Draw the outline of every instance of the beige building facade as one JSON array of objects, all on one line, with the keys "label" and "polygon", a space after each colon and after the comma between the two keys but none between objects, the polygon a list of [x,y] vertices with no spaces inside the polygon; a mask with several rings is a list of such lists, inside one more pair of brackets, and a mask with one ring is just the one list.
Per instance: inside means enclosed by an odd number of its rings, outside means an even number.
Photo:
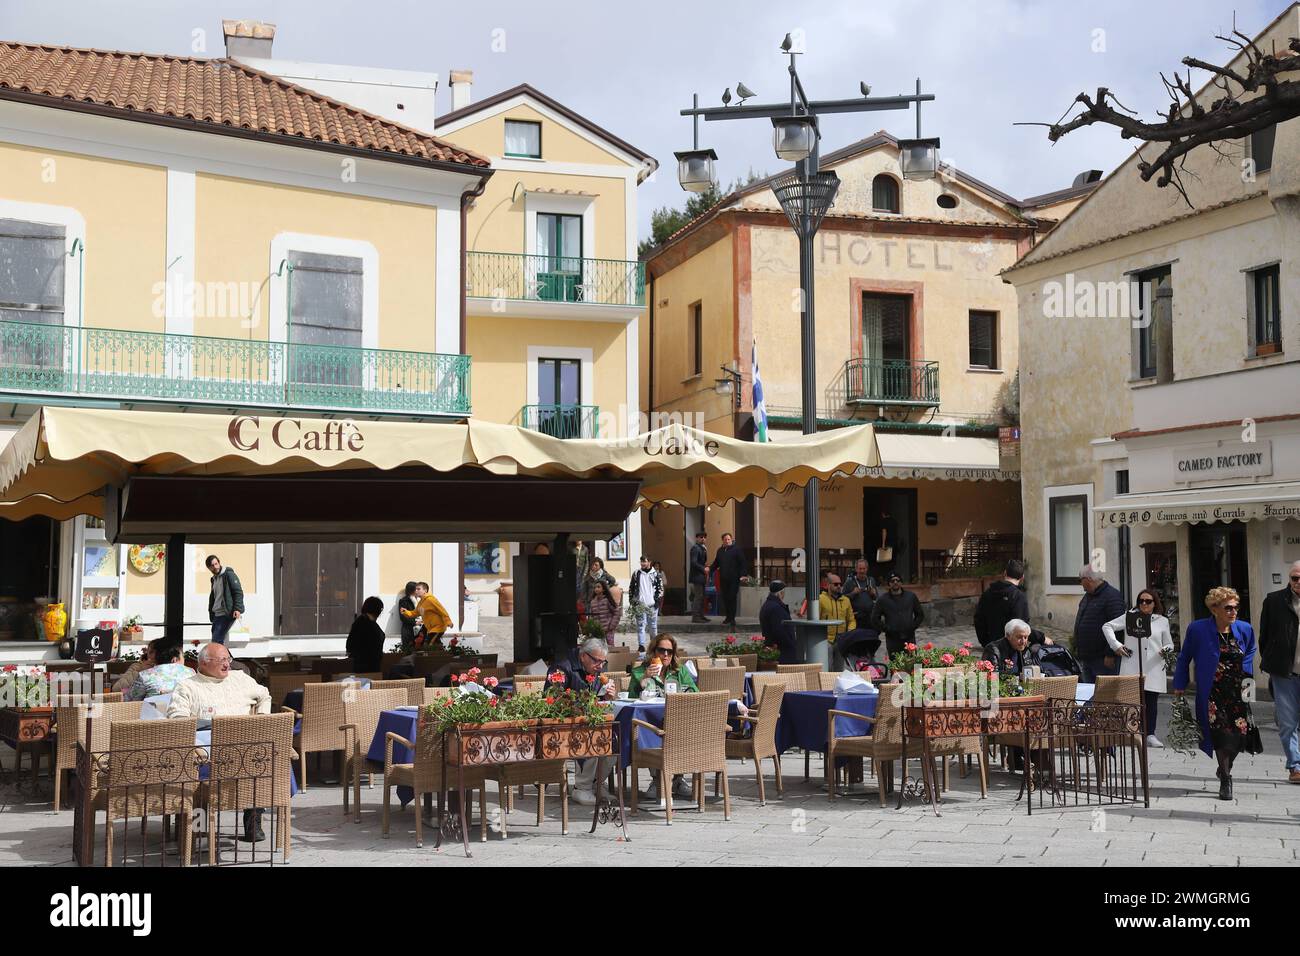
[{"label": "beige building facade", "polygon": [[[1190,205],[1172,189],[1141,181],[1135,164],[1154,153],[1150,144],[1116,170],[1043,241],[1004,274],[1018,295],[1022,370],[1022,487],[1026,555],[1048,573],[1029,582],[1033,615],[1069,629],[1080,597],[1078,570],[1089,561],[1130,598],[1143,586],[1158,590],[1179,632],[1207,613],[1202,599],[1212,586],[1231,585],[1243,596],[1243,618],[1256,620],[1262,598],[1282,585],[1285,564],[1300,558],[1300,301],[1300,124],[1293,120],[1214,150],[1202,147],[1187,155],[1186,183]],[[1260,34],[1257,42],[1266,50],[1300,33],[1300,7],[1293,5]],[[1208,100],[1221,94],[1211,86],[1199,94]]]},{"label": "beige building facade", "polygon": [[[873,563],[882,527],[897,527],[896,569],[918,582],[1019,553],[1020,520],[1017,465],[999,454],[998,429],[1017,423],[1018,327],[1014,292],[997,277],[1055,223],[1031,201],[1020,201],[950,167],[932,181],[905,182],[899,174],[897,140],[882,132],[821,159],[842,181],[836,200],[814,241],[818,418],[823,429],[872,422],[877,431],[882,467],[843,476],[822,489],[820,545],[835,568],[865,553]],[[801,382],[798,242],[766,180],[730,195],[649,255],[650,295],[644,404],[656,414],[681,416],[708,429],[749,438],[753,432],[752,358],[756,349],[772,440],[779,441],[800,431]],[[801,492],[709,509],[704,515],[660,510],[645,519],[646,547],[683,581],[686,540],[702,525],[715,545],[721,530],[733,530],[767,577],[791,575],[790,563],[803,540]],[[1088,182],[1044,198],[1056,216],[1073,207],[1093,186]],[[718,382],[738,378],[739,393],[719,394]]]}]

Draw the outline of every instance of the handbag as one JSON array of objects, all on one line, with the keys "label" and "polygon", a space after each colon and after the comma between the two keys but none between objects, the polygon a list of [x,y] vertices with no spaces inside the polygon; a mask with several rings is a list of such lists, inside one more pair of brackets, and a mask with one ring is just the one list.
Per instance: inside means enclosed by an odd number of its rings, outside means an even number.
[{"label": "handbag", "polygon": [[877,549],[876,554],[876,559],[878,563],[887,563],[893,560],[893,547],[882,547]]}]

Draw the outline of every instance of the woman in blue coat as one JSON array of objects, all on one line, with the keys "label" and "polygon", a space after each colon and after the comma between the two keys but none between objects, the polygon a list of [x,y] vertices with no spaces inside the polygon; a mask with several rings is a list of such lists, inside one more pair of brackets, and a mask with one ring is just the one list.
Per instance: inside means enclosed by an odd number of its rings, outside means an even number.
[{"label": "woman in blue coat", "polygon": [[1250,624],[1238,620],[1240,599],[1235,589],[1218,587],[1211,590],[1205,599],[1213,617],[1194,621],[1188,628],[1178,659],[1174,680],[1174,693],[1182,696],[1189,682],[1189,665],[1194,665],[1196,681],[1196,715],[1201,728],[1201,750],[1217,758],[1221,800],[1232,800],[1231,766],[1239,752],[1259,753],[1262,749],[1245,690],[1247,679],[1253,679],[1253,661],[1256,649],[1255,637]]}]

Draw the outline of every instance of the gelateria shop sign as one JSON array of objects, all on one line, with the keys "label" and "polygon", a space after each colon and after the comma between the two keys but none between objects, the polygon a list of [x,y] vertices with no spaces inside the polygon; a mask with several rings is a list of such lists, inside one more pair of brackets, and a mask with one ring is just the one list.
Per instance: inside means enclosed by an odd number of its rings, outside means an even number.
[{"label": "gelateria shop sign", "polygon": [[1173,477],[1175,482],[1182,483],[1210,480],[1232,480],[1268,476],[1273,474],[1271,443],[1268,439],[1254,442],[1201,445],[1173,449],[1172,454]]}]

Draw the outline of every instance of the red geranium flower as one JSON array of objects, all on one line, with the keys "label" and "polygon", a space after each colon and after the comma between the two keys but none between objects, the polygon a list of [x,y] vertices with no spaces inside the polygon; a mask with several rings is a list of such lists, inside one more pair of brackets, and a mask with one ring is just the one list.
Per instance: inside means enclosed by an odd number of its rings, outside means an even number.
[{"label": "red geranium flower", "polygon": [[927,650],[931,650],[935,647],[932,642],[927,642],[922,649]]},{"label": "red geranium flower", "polygon": [[908,652],[915,652],[917,648],[917,645],[913,643],[906,643],[904,646],[904,650]]},{"label": "red geranium flower", "polygon": [[964,646],[958,650],[958,655],[964,657],[970,656],[970,650]]},{"label": "red geranium flower", "polygon": [[459,675],[453,673],[450,675],[450,679],[453,684],[459,682]]},{"label": "red geranium flower", "polygon": [[494,697],[489,700],[489,707],[495,708],[498,704],[498,698]]},{"label": "red geranium flower", "polygon": [[589,685],[594,683],[596,678],[595,675],[585,675],[585,680]]},{"label": "red geranium flower", "polygon": [[725,643],[732,644],[736,643],[737,639],[735,635],[730,635],[725,638]]},{"label": "red geranium flower", "polygon": [[967,641],[962,643],[962,647],[967,648],[972,648],[973,646],[972,642]]},{"label": "red geranium flower", "polygon": [[449,641],[449,647],[457,646],[459,640],[458,637],[452,637]]},{"label": "red geranium flower", "polygon": [[494,676],[490,676],[483,681],[485,685],[490,688],[495,688],[499,685],[499,680]]},{"label": "red geranium flower", "polygon": [[452,702],[451,698],[443,698],[443,707],[452,707]]},{"label": "red geranium flower", "polygon": [[547,705],[552,705],[556,702],[554,696],[549,696],[545,698]]}]

